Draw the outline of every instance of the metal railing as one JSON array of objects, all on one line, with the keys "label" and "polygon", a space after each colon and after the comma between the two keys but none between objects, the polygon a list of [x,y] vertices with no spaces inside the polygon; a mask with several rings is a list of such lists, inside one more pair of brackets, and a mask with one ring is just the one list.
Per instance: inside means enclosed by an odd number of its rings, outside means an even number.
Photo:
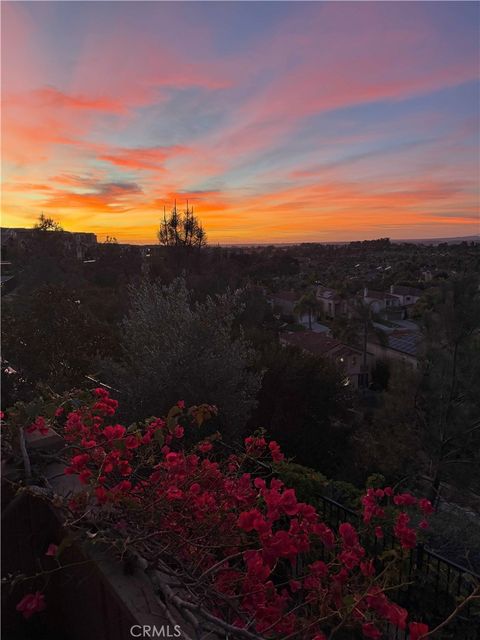
[{"label": "metal railing", "polygon": [[[400,586],[397,590],[391,592],[391,598],[408,609],[413,615],[427,623],[432,627],[444,620],[457,606],[471,594],[476,585],[480,584],[480,576],[473,571],[461,566],[438,554],[420,542],[404,558],[400,564],[397,579]],[[469,602],[445,628],[445,638],[463,640],[480,640],[480,607]],[[325,522],[335,529],[344,521],[357,526],[361,523],[361,516],[353,510],[326,496],[319,496],[320,504],[319,511]],[[377,559],[386,551],[396,546],[394,538],[386,536],[380,540],[369,537],[361,542]],[[406,640],[409,634],[392,626],[388,630],[388,638],[395,640]]]}]

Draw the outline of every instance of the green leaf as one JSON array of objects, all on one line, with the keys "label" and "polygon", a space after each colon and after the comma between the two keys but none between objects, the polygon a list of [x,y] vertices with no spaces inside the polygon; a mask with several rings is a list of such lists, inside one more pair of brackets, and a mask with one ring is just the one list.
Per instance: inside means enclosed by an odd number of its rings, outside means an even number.
[{"label": "green leaf", "polygon": [[57,559],[65,549],[73,545],[74,541],[73,537],[69,535],[65,536],[67,537],[64,537],[58,546],[56,555]]}]

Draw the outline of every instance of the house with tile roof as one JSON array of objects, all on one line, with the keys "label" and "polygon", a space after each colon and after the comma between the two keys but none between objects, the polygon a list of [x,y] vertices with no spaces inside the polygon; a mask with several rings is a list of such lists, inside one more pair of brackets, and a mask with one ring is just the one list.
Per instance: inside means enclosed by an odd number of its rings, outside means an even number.
[{"label": "house with tile roof", "polygon": [[341,315],[346,315],[348,310],[347,307],[347,301],[341,298],[339,294],[333,289],[321,286],[318,286],[316,292],[316,297],[319,303],[321,312],[324,316],[332,319]]},{"label": "house with tile roof", "polygon": [[395,285],[390,285],[390,294],[398,298],[402,306],[407,306],[414,305],[418,301],[421,296],[423,292],[420,290],[412,287]]},{"label": "house with tile roof", "polygon": [[396,363],[406,364],[415,369],[418,367],[420,357],[423,349],[423,339],[420,332],[406,329],[396,329],[386,334],[385,342],[381,342],[373,337],[368,341],[367,348],[376,358]]},{"label": "house with tile roof", "polygon": [[369,305],[373,312],[377,313],[397,307],[401,307],[400,300],[396,296],[386,292],[377,291],[364,287],[363,298],[365,304]]},{"label": "house with tile roof", "polygon": [[284,345],[290,345],[295,346],[311,354],[321,357],[327,358],[336,364],[345,374],[345,385],[351,385],[355,389],[367,387],[370,381],[371,370],[375,359],[371,353],[367,353],[367,365],[366,370],[363,365],[363,352],[359,349],[345,344],[335,339],[325,335],[311,331],[304,331],[302,332],[287,332],[280,334],[280,343]]}]

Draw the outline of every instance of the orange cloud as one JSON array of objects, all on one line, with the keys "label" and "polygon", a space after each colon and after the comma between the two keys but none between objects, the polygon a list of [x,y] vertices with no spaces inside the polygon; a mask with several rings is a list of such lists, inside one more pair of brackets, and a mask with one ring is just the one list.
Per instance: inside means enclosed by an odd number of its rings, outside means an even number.
[{"label": "orange cloud", "polygon": [[144,169],[148,170],[153,169],[157,170],[162,168],[163,163],[169,158],[185,152],[187,148],[180,146],[174,146],[166,147],[158,146],[156,147],[134,148],[126,148],[112,149],[107,153],[103,153],[98,156],[100,160],[106,161],[118,166],[137,170]]},{"label": "orange cloud", "polygon": [[44,87],[33,92],[33,97],[38,98],[41,103],[51,105],[54,109],[71,108],[77,110],[83,110],[122,114],[126,112],[125,105],[118,101],[108,98],[91,98],[79,95],[69,95],[60,91],[54,87]]}]

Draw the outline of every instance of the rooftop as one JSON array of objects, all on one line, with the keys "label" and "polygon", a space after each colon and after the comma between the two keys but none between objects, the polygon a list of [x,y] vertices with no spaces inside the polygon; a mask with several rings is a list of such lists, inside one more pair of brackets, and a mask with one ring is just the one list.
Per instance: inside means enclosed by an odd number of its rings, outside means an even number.
[{"label": "rooftop", "polygon": [[378,300],[391,299],[395,299],[395,296],[391,295],[390,293],[377,291],[368,289],[367,288],[365,298],[378,299]]},{"label": "rooftop", "polygon": [[391,290],[392,294],[404,295],[408,295],[420,297],[424,293],[420,290],[413,287],[396,285],[392,285]]},{"label": "rooftop", "polygon": [[335,350],[335,355],[339,354],[344,356],[361,354],[361,351],[353,347],[346,345],[341,342],[322,333],[310,331],[304,331],[302,332],[282,333],[280,337],[284,342],[298,347],[315,355],[325,355]]},{"label": "rooftop", "polygon": [[418,332],[408,331],[396,330],[387,336],[388,343],[388,347],[395,350],[415,357],[417,356],[422,337]]}]

